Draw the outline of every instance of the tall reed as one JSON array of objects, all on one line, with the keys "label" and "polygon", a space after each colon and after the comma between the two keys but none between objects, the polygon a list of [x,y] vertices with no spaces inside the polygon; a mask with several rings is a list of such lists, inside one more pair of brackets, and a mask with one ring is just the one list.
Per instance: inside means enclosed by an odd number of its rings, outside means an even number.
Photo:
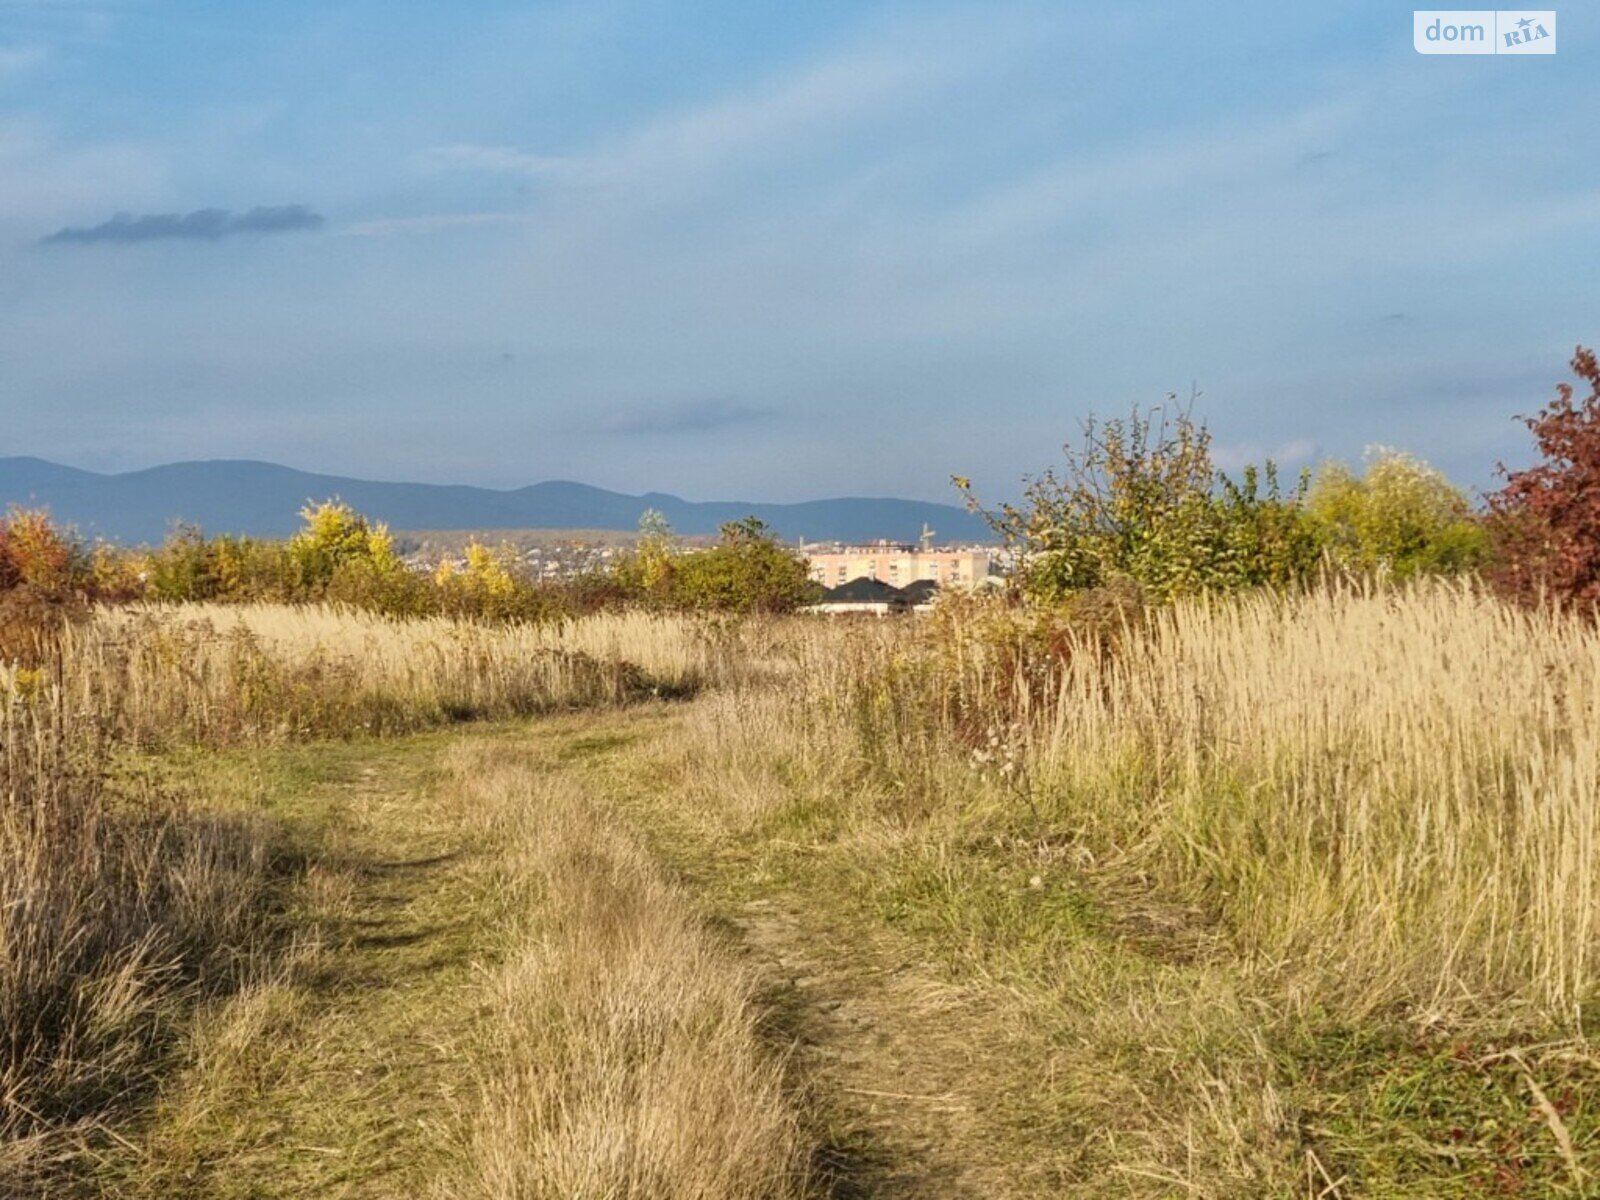
[{"label": "tall reed", "polygon": [[1576,1025],[1582,1003],[1595,995],[1600,947],[1600,634],[1592,625],[1510,607],[1471,585],[1426,585],[1395,593],[1342,590],[1182,605],[1160,614],[1112,655],[1089,646],[1067,660],[1055,701],[1037,722],[1036,770],[1063,813],[1125,844],[1141,843],[1167,880],[1197,889],[1268,963],[1290,962],[1325,996],[1361,1008],[1403,1001],[1429,1013],[1518,1001]]},{"label": "tall reed", "polygon": [[38,1161],[60,1151],[62,1134],[78,1131],[125,1093],[142,1087],[178,1001],[200,990],[225,984],[248,959],[260,928],[260,907],[266,875],[265,842],[252,825],[113,790],[107,785],[103,732],[51,690],[27,698],[0,699],[0,1170],[21,1179]]},{"label": "tall reed", "polygon": [[969,795],[974,772],[991,781],[990,796],[1026,826],[1043,824],[1214,913],[1243,949],[1301,999],[1355,1013],[1401,1003],[1424,1019],[1524,1007],[1574,1027],[1600,984],[1600,633],[1592,624],[1509,606],[1468,582],[1389,590],[1335,589],[1184,602],[1153,612],[1116,612],[1086,621],[997,604],[952,605],[939,620],[866,629],[815,627],[792,686],[761,705],[720,706],[718,722],[731,734],[748,725],[768,749],[870,803],[927,806]]},{"label": "tall reed", "polygon": [[102,610],[93,621],[67,632],[60,654],[59,676],[70,706],[100,714],[118,737],[138,744],[257,742],[360,733],[392,733],[465,718],[500,717],[621,702],[694,690],[715,674],[721,660],[713,642],[691,619],[633,614],[601,615],[551,625],[494,625],[444,618],[400,619],[325,607],[185,605]]}]

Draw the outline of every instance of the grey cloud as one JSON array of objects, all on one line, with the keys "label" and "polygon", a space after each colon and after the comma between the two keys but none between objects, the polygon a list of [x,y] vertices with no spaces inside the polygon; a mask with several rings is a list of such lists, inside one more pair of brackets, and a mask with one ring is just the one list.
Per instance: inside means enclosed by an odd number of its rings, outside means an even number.
[{"label": "grey cloud", "polygon": [[622,436],[683,434],[706,432],[760,420],[770,416],[770,411],[729,400],[711,399],[645,407],[639,407],[616,410],[602,418],[593,428],[598,432]]},{"label": "grey cloud", "polygon": [[121,212],[99,225],[87,227],[65,227],[43,239],[44,243],[134,243],[161,239],[216,240],[233,235],[277,233],[316,230],[324,224],[324,219],[305,204],[257,208],[238,214],[219,209],[204,209],[184,214],[151,214],[136,216]]}]

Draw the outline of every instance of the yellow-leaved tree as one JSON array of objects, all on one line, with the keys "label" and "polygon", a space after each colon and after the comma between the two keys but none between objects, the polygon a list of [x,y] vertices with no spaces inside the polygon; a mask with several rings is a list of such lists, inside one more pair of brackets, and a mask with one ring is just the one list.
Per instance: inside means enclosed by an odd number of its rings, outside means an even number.
[{"label": "yellow-leaved tree", "polygon": [[406,576],[406,570],[395,551],[387,525],[371,521],[347,504],[334,498],[320,503],[310,503],[300,511],[305,524],[289,541],[288,552],[299,591],[313,596],[344,593],[355,587],[360,590]]},{"label": "yellow-leaved tree", "polygon": [[1306,500],[1307,512],[1331,561],[1342,569],[1364,572],[1382,572],[1400,581],[1418,574],[1447,573],[1469,569],[1481,562],[1486,545],[1486,534],[1471,510],[1467,497],[1436,469],[1405,451],[1379,446],[1367,450],[1365,474],[1358,475],[1342,462],[1328,462],[1318,472]]}]

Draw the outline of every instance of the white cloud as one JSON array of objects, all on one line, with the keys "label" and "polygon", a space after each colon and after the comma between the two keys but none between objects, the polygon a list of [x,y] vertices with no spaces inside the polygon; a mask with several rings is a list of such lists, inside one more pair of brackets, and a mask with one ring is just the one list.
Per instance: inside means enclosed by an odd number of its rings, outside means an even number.
[{"label": "white cloud", "polygon": [[23,44],[12,46],[0,46],[0,84],[27,74],[43,64],[49,55],[45,46],[38,44]]},{"label": "white cloud", "polygon": [[1008,35],[1002,23],[994,23],[984,32],[955,38],[934,36],[927,27],[868,47],[855,47],[779,73],[760,84],[705,103],[655,117],[575,154],[552,154],[504,146],[459,143],[431,148],[425,158],[434,167],[486,170],[580,186],[624,184],[657,200],[711,189],[719,172],[819,142],[825,144],[896,113],[915,112],[914,105],[939,89],[977,72],[998,50]]},{"label": "white cloud", "polygon": [[958,65],[946,55],[924,58],[890,50],[848,53],[822,61],[762,88],[649,122],[597,156],[618,178],[656,182],[702,177],[707,170],[757,154],[777,152],[808,136],[835,134],[878,117],[885,108],[905,104],[937,83],[946,81]]},{"label": "white cloud", "polygon": [[1299,158],[1350,128],[1356,107],[1346,101],[1316,105],[1242,125],[1235,119],[1212,128],[1165,135],[1131,147],[1089,155],[1074,147],[1056,162],[1021,179],[1003,183],[972,204],[955,211],[947,223],[947,231],[958,240],[975,243],[1025,236],[1051,228],[1086,208],[1111,205],[1120,210],[1155,199],[1194,200],[1211,189],[1226,188],[1230,197],[1242,183],[1259,183],[1263,175],[1281,181]]},{"label": "white cloud", "polygon": [[425,156],[425,161],[433,167],[479,170],[571,184],[600,182],[594,171],[595,164],[582,158],[530,153],[510,147],[459,143],[432,148]]},{"label": "white cloud", "polygon": [[535,219],[531,214],[515,212],[483,212],[477,213],[434,214],[408,217],[377,218],[354,223],[341,231],[352,236],[375,237],[399,235],[418,235],[453,229],[526,224]]},{"label": "white cloud", "polygon": [[[329,122],[302,119],[298,97],[249,86],[283,101],[253,125],[152,130],[165,145],[69,143],[0,119],[0,216],[29,217],[32,236],[121,209],[163,211],[228,201],[232,176],[263,177],[354,222],[316,248],[281,245],[236,277],[215,266],[18,255],[24,275],[0,278],[8,293],[35,292],[6,316],[58,334],[22,351],[62,394],[123,396],[124,362],[183,333],[174,361],[195,355],[194,326],[244,367],[194,395],[304,396],[321,406],[385,412],[389,451],[410,455],[402,428],[431,454],[451,426],[426,415],[437,395],[460,396],[495,447],[535,447],[516,479],[558,470],[675,485],[702,474],[709,492],[846,489],[867,478],[889,491],[937,491],[949,469],[1010,484],[1091,409],[1121,412],[1198,378],[1229,470],[1270,456],[1289,468],[1379,435],[1460,449],[1461,463],[1492,461],[1508,412],[1549,387],[1485,381],[1510,358],[1557,365],[1583,311],[1582,279],[1547,265],[1569,232],[1581,257],[1600,203],[1555,147],[1581,105],[1554,100],[1513,137],[1468,86],[1399,49],[1390,68],[1361,56],[1343,81],[1311,77],[1208,100],[1217,65],[1150,45],[1131,73],[1112,71],[1127,42],[1039,35],[1020,51],[1006,6],[963,7],[960,20],[917,5],[862,21],[875,32],[801,61],[751,57],[735,86],[684,82],[671,107],[634,88],[559,125],[560,100],[507,110],[544,45],[503,45],[478,99],[440,96],[396,75],[392,106],[344,104]],[[712,419],[673,398],[737,395],[776,419],[728,426],[740,454],[683,443],[668,467],[648,438],[614,437],[593,457],[593,433]],[[360,364],[283,376],[310,338]],[[1176,70],[1195,81],[1193,104],[1172,104],[1158,77]],[[393,351],[445,347],[426,371]],[[151,395],[172,390],[173,369],[148,372]],[[72,382],[94,360],[109,364],[103,382]],[[101,342],[79,350],[89,304]],[[1440,385],[1439,363],[1456,364],[1466,382]],[[619,396],[636,400],[641,415],[607,409]]]},{"label": "white cloud", "polygon": [[[1237,472],[1250,465],[1259,465],[1269,460],[1279,468],[1306,466],[1316,457],[1318,450],[1317,444],[1309,438],[1295,438],[1272,446],[1250,443],[1213,444],[1212,457],[1217,467],[1226,472]],[[1280,476],[1282,483],[1292,483],[1292,479],[1284,479]]]},{"label": "white cloud", "polygon": [[167,166],[165,158],[141,143],[123,142],[66,146],[40,123],[23,118],[0,120],[0,221],[46,222],[54,229],[64,220],[82,217],[103,218],[106,210],[159,207],[167,197]]}]

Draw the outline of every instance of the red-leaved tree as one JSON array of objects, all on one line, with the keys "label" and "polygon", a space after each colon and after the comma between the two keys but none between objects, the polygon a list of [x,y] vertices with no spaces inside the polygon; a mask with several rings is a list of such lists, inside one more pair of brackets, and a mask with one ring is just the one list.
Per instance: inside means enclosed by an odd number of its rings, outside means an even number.
[{"label": "red-leaved tree", "polygon": [[65,623],[82,615],[90,586],[85,557],[75,538],[53,525],[46,514],[13,508],[0,517],[0,663],[16,662],[32,667],[51,658]]},{"label": "red-leaved tree", "polygon": [[1562,606],[1588,607],[1600,604],[1600,364],[1594,351],[1580,345],[1569,365],[1589,394],[1580,398],[1573,384],[1559,383],[1557,398],[1534,416],[1521,418],[1534,435],[1543,461],[1523,471],[1510,471],[1500,464],[1506,486],[1488,497],[1496,549],[1492,576],[1505,591],[1521,600],[1547,599]]}]

